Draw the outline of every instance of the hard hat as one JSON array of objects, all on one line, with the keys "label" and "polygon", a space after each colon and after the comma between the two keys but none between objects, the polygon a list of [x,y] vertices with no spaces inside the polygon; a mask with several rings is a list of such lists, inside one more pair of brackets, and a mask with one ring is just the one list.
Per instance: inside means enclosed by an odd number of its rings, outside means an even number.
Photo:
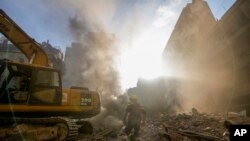
[{"label": "hard hat", "polygon": [[131,103],[132,102],[136,102],[137,100],[137,96],[135,95],[131,95],[130,98]]}]

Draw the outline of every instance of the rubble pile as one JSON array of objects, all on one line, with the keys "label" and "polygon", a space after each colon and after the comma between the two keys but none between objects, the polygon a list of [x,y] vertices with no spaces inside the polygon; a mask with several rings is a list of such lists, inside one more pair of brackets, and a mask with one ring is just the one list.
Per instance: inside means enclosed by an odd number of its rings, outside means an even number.
[{"label": "rubble pile", "polygon": [[226,114],[220,113],[199,113],[194,107],[191,113],[173,114],[172,115],[166,114],[161,114],[160,116],[156,116],[148,121],[147,125],[157,136],[157,138],[150,138],[161,141],[163,137],[164,140],[171,141],[198,141],[202,140],[207,141],[229,141],[229,134],[228,130],[230,124],[238,124],[236,123],[248,124],[250,123],[250,119],[243,116],[239,114],[230,112]]},{"label": "rubble pile", "polygon": [[[234,113],[227,114],[217,113],[200,113],[195,109],[193,107],[192,112],[188,113],[175,114],[169,115],[171,114],[163,114],[155,115],[147,119],[147,123],[145,125],[141,125],[140,136],[134,141],[228,141],[229,139],[228,125],[238,123],[250,123],[250,119]],[[119,129],[115,129],[101,128],[95,129],[95,133],[87,138],[82,136],[80,140],[83,141],[97,140],[100,141],[129,141],[129,137],[126,136],[123,132],[124,126]]]},{"label": "rubble pile", "polygon": [[162,121],[166,123],[167,125],[168,126],[173,127],[179,129],[186,130],[190,130],[198,132],[208,132],[216,136],[218,136],[226,129],[222,126],[224,121],[225,120],[223,116],[218,114],[204,114],[190,115],[183,113],[185,114],[173,115],[167,115],[162,118]]},{"label": "rubble pile", "polygon": [[184,114],[172,115],[162,115],[160,119],[160,123],[163,124],[166,132],[174,132],[190,138],[190,137],[194,140],[200,139],[211,140],[227,140],[228,136],[226,127],[224,125],[225,118],[224,118],[223,114],[212,114],[200,113],[196,112],[198,113],[189,114],[183,113]]}]

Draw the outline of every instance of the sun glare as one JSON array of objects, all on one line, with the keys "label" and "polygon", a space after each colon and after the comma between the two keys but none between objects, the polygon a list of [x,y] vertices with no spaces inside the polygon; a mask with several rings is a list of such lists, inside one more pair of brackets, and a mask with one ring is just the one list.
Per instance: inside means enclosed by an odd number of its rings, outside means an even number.
[{"label": "sun glare", "polygon": [[131,47],[125,51],[122,52],[121,59],[121,64],[120,69],[122,80],[122,85],[124,88],[135,87],[137,82],[138,78],[149,79],[153,79],[161,76],[163,71],[162,72],[162,67],[161,60],[162,48],[165,46],[160,45],[158,40],[153,38],[148,34],[142,36],[134,42],[133,41],[132,47]]}]

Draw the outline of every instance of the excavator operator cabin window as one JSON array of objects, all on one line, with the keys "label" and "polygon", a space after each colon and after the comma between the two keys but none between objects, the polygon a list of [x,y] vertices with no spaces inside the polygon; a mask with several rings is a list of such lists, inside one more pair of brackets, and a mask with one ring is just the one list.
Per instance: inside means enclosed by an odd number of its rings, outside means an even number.
[{"label": "excavator operator cabin window", "polygon": [[57,98],[60,97],[60,92],[59,92],[61,88],[60,83],[60,78],[58,72],[49,70],[38,70],[36,76],[34,84],[34,89],[32,93],[32,98],[30,102],[33,104],[56,104],[61,100]]},{"label": "excavator operator cabin window", "polygon": [[59,87],[59,76],[57,72],[51,71],[39,70],[37,74],[35,85],[37,84],[39,85],[52,86]]}]

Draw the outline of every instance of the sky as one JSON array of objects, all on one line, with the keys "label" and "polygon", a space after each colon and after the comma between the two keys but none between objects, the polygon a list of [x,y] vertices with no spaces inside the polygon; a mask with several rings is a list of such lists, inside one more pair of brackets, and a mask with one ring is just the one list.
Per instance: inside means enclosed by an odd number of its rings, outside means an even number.
[{"label": "sky", "polygon": [[[0,8],[4,10],[14,21],[30,35],[39,42],[50,40],[51,44],[56,46],[60,46],[64,51],[66,46],[70,46],[73,40],[71,36],[72,35],[68,35],[69,31],[68,26],[69,26],[67,22],[68,18],[74,16],[74,10],[69,8],[67,9],[56,0],[21,0],[23,1],[17,0],[0,0]],[[112,25],[120,26],[118,24],[122,22],[123,18],[128,14],[133,6],[139,3],[141,4],[149,2],[151,0],[119,0],[118,5],[117,11],[112,20]],[[214,15],[218,19],[222,18],[221,17],[226,11],[236,0],[207,0],[208,3]],[[167,1],[173,1],[177,3],[182,0],[166,0],[166,2],[163,0],[152,0],[153,2],[149,3],[153,5],[147,7],[151,17],[153,18],[158,9],[162,5],[166,5]],[[184,0],[181,2],[185,3],[189,2],[188,0]],[[181,9],[178,9],[178,14]],[[183,3],[182,7],[185,5]]]},{"label": "sky", "polygon": [[[167,42],[181,11],[191,0],[90,0],[73,0],[75,1],[67,0],[0,0],[0,8],[4,10],[21,28],[37,41],[40,42],[48,40],[54,46],[58,46],[64,53],[67,46],[68,48],[75,39],[71,32],[69,27],[70,25],[69,21],[71,18],[79,16],[78,11],[87,12],[87,19],[94,23],[101,23],[104,28],[110,33],[114,33],[119,41],[119,47],[121,50],[117,60],[119,65],[118,69],[121,75],[122,85],[126,88],[132,87],[136,85],[137,79],[141,77],[149,79],[157,77],[161,74],[161,54]],[[216,19],[220,19],[227,10],[231,7],[235,0],[206,0],[209,6]]]}]

